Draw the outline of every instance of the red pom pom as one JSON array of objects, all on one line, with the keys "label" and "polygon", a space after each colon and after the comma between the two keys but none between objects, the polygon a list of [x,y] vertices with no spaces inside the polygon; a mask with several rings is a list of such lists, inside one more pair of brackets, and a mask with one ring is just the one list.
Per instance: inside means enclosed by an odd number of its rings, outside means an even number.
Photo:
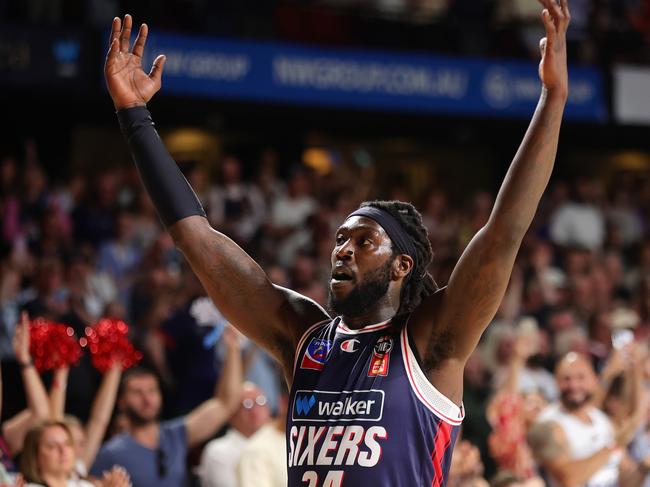
[{"label": "red pom pom", "polygon": [[101,372],[106,372],[116,362],[120,363],[123,369],[129,368],[137,364],[142,358],[142,353],[135,349],[128,338],[128,326],[123,320],[108,318],[102,318],[99,322],[85,330],[86,338],[81,340],[83,346],[87,346],[90,353],[93,366]]},{"label": "red pom pom", "polygon": [[76,364],[79,360],[81,356],[81,349],[75,337],[73,329],[69,326],[41,318],[37,318],[30,323],[30,352],[36,368],[39,372],[70,366]]}]

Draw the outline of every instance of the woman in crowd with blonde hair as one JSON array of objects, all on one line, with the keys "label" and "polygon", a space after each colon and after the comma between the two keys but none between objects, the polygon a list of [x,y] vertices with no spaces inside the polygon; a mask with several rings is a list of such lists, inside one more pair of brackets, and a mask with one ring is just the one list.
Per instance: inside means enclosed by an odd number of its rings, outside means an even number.
[{"label": "woman in crowd with blonde hair", "polygon": [[56,420],[48,420],[31,429],[25,439],[21,462],[21,471],[27,483],[25,487],[130,487],[131,483],[125,470],[119,467],[115,467],[104,474],[101,480],[93,483],[77,478],[74,474],[75,462],[76,458],[72,435],[66,423]]}]

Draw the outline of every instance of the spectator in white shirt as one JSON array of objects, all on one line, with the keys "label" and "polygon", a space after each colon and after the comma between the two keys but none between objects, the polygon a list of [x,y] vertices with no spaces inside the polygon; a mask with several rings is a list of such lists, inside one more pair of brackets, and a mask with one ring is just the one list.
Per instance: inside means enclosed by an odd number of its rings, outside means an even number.
[{"label": "spectator in white shirt", "polygon": [[248,440],[242,451],[238,471],[239,487],[285,487],[288,481],[286,461],[286,442],[285,433],[288,405],[288,395],[285,388],[279,400],[279,409],[277,417],[262,427]]},{"label": "spectator in white shirt", "polygon": [[230,420],[230,430],[223,436],[209,442],[205,447],[203,451],[199,469],[202,487],[238,487],[237,469],[242,451],[248,439],[270,420],[270,411],[266,397],[260,388],[247,381],[243,386],[239,408]]}]

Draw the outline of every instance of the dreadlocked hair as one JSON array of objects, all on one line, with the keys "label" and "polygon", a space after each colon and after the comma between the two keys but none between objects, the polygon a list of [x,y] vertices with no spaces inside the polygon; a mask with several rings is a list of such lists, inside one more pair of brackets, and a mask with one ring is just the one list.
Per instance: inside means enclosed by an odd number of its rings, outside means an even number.
[{"label": "dreadlocked hair", "polygon": [[382,201],[377,200],[363,202],[359,207],[373,207],[388,212],[396,219],[411,238],[415,246],[417,254],[414,265],[406,279],[402,287],[400,295],[400,306],[396,315],[405,315],[411,313],[421,302],[425,298],[438,290],[438,286],[428,270],[429,266],[433,259],[433,253],[427,230],[423,225],[422,216],[412,204],[400,201]]}]

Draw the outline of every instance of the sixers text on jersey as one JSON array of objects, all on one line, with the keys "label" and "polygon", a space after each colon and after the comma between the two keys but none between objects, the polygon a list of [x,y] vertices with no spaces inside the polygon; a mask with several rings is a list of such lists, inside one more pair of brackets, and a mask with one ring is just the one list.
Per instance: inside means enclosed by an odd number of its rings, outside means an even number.
[{"label": "sixers text on jersey", "polygon": [[432,386],[420,368],[410,347],[405,327],[394,326],[390,321],[350,331],[339,318],[312,326],[305,334],[298,345],[287,425],[287,460],[290,487],[353,487],[367,482],[394,487],[412,487],[417,485],[442,486],[446,483],[453,444],[463,417],[462,409],[447,399]]}]

